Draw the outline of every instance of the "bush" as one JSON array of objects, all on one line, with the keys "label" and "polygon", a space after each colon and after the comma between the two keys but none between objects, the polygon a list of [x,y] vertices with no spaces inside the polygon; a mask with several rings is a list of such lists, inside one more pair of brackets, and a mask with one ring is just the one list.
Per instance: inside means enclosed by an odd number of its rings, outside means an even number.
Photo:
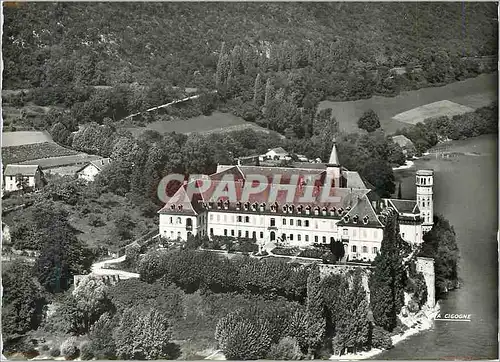
[{"label": "bush", "polygon": [[320,249],[310,248],[308,249],[306,249],[300,252],[299,257],[321,259],[325,253],[325,251]]},{"label": "bush", "polygon": [[79,353],[79,350],[77,346],[76,339],[75,337],[70,337],[63,342],[61,346],[61,353],[65,358],[67,360],[72,360],[78,357]]},{"label": "bush", "polygon": [[283,247],[277,247],[272,250],[272,253],[278,255],[291,256],[295,256],[299,253],[299,249],[296,247],[291,248]]},{"label": "bush", "polygon": [[296,339],[291,337],[283,337],[278,343],[272,345],[266,359],[283,360],[299,360],[303,358],[303,355],[300,349],[300,347]]},{"label": "bush", "polygon": [[[101,227],[105,225],[106,224],[99,215],[94,214],[90,214],[89,217],[88,223],[90,226],[97,227]],[[83,213],[83,210],[82,211]]]},{"label": "bush", "polygon": [[392,347],[392,340],[388,332],[383,329],[384,328],[375,325],[372,331],[371,344],[372,348],[387,349],[393,348]]},{"label": "bush", "polygon": [[54,357],[59,357],[61,353],[59,348],[55,347],[54,346],[51,350],[50,348],[50,353],[49,351],[50,356],[56,358]]},{"label": "bush", "polygon": [[81,360],[90,360],[95,357],[92,349],[92,346],[90,342],[86,341],[87,342],[82,343],[80,347],[80,356]]},{"label": "bush", "polygon": [[45,344],[41,346],[41,350],[44,351],[49,351],[50,347],[46,344]]}]

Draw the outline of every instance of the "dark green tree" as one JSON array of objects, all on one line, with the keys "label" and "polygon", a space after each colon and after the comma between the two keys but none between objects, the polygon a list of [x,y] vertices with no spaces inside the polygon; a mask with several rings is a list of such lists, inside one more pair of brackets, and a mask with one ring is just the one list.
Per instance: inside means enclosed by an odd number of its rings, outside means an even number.
[{"label": "dark green tree", "polygon": [[363,129],[369,132],[372,132],[379,128],[380,128],[380,121],[378,115],[371,109],[363,113],[363,115],[359,118],[358,123],[358,128]]}]

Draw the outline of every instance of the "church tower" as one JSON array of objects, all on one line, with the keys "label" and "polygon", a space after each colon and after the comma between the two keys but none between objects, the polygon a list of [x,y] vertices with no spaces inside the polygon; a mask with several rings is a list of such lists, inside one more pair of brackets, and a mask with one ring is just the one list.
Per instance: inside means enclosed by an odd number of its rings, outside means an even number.
[{"label": "church tower", "polygon": [[336,144],[336,140],[334,137],[333,142],[332,150],[328,162],[326,165],[326,174],[328,179],[332,181],[332,187],[337,187],[337,188],[341,187],[341,169],[338,157]]},{"label": "church tower", "polygon": [[433,170],[417,170],[416,175],[416,197],[418,206],[420,210],[420,214],[423,220],[422,229],[423,233],[430,231],[433,225]]}]

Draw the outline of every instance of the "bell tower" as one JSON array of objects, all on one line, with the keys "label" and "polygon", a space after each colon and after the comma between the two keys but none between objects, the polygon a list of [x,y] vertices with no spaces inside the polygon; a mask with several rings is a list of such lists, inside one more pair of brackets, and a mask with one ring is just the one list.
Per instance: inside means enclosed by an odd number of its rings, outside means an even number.
[{"label": "bell tower", "polygon": [[336,145],[336,140],[334,137],[333,142],[332,150],[328,162],[326,165],[326,171],[327,179],[332,181],[332,187],[341,188],[341,169],[338,157]]},{"label": "bell tower", "polygon": [[422,227],[422,231],[425,233],[431,230],[433,225],[433,178],[434,170],[417,170],[416,175],[416,198],[418,206],[420,210],[420,215],[423,220]]}]

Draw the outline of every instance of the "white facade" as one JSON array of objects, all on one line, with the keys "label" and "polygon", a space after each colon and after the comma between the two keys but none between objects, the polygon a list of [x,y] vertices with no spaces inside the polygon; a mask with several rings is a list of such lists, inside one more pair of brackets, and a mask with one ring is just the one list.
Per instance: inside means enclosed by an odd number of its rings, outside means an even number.
[{"label": "white facade", "polygon": [[87,181],[92,182],[96,179],[95,178],[100,171],[96,166],[91,163],[88,163],[83,169],[79,170],[77,174],[79,179],[82,179]]},{"label": "white facade", "polygon": [[[258,244],[264,245],[270,242],[280,242],[287,246],[308,247],[314,244],[328,244],[333,241],[342,240],[346,246],[345,250],[350,259],[363,260],[373,260],[379,251],[383,235],[383,229],[362,226],[356,227],[347,226],[337,227],[338,219],[316,215],[297,215],[265,214],[257,212],[237,212],[210,210],[195,216],[186,216],[173,213],[160,213],[159,220],[160,234],[165,238],[186,240],[190,231],[194,235],[206,236],[210,238],[214,236],[225,236],[247,238],[254,238]],[[187,227],[190,222],[193,228]]]},{"label": "white facade", "polygon": [[[5,190],[10,192],[19,190],[20,189],[18,186],[18,181],[15,176],[5,176]],[[27,181],[27,185],[32,188],[35,188],[35,177],[33,176],[23,176]]]},{"label": "white facade", "polygon": [[432,228],[433,222],[433,170],[418,170],[416,174],[416,181],[417,191],[416,200],[418,205],[421,212],[421,216],[423,219],[423,232],[427,232]]},{"label": "white facade", "polygon": [[78,178],[85,180],[89,182],[94,182],[95,178],[102,170],[106,166],[110,164],[110,159],[108,158],[92,161],[88,163],[76,172]]},{"label": "white facade", "polygon": [[188,236],[191,235],[195,236],[199,233],[198,226],[197,216],[188,216],[180,214],[173,214],[169,215],[165,214],[160,214],[159,223],[159,231],[161,236],[173,240],[179,239],[183,240],[187,240]]}]

